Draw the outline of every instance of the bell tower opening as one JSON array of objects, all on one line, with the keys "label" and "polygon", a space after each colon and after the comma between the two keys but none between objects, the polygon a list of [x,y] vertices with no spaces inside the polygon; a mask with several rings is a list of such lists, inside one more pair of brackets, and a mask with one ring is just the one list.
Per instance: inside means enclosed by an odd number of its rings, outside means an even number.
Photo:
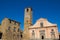
[{"label": "bell tower opening", "polygon": [[2,39],[2,33],[0,31],[0,39]]},{"label": "bell tower opening", "polygon": [[29,11],[28,7],[27,9],[27,13]]}]

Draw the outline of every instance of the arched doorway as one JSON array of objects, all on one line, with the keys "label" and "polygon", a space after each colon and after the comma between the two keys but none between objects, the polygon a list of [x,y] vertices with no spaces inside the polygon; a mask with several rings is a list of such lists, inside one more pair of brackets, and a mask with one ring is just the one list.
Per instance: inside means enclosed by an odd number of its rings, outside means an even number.
[{"label": "arched doorway", "polygon": [[41,39],[44,39],[44,36],[42,36]]},{"label": "arched doorway", "polygon": [[0,31],[0,39],[2,39],[2,33]]}]

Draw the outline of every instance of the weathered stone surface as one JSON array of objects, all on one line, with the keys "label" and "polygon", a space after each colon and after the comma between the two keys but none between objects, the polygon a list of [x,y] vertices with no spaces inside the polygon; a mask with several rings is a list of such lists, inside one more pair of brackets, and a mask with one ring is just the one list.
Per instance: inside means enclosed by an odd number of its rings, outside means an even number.
[{"label": "weathered stone surface", "polygon": [[20,28],[20,23],[14,20],[8,19],[9,18],[4,18],[1,25],[0,26],[1,26],[0,29],[0,33],[2,33],[1,39],[4,40],[20,40],[21,38],[21,30],[19,30]]}]

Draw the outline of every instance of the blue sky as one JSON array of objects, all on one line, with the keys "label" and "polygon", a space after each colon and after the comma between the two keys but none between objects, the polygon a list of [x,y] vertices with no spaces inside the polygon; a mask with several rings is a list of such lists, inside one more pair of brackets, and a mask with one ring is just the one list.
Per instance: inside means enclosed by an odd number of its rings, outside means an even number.
[{"label": "blue sky", "polygon": [[21,22],[21,28],[23,31],[24,27],[24,9],[27,7],[32,7],[33,11],[33,25],[35,23],[37,19],[42,18],[40,17],[48,19],[48,21],[50,21],[52,23],[56,23],[58,25],[58,29],[60,33],[60,0],[0,0],[0,24],[5,17],[15,20],[19,22]]}]

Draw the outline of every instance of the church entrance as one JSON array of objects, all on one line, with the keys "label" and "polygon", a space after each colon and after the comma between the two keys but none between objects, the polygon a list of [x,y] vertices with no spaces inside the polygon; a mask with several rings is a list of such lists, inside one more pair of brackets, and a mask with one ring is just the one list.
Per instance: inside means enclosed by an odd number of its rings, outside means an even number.
[{"label": "church entrance", "polygon": [[44,39],[44,36],[41,36],[41,39]]},{"label": "church entrance", "polygon": [[2,39],[2,33],[0,31],[0,39]]}]

